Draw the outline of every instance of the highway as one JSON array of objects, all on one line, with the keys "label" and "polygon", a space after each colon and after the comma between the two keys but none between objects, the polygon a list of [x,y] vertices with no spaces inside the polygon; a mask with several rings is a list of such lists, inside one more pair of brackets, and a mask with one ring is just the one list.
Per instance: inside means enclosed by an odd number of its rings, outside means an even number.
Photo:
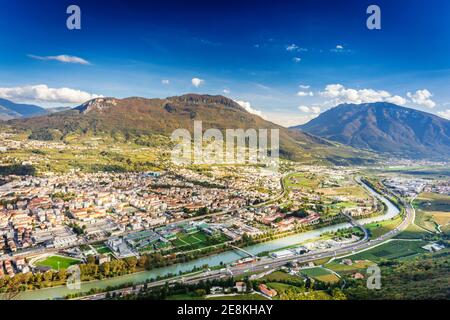
[{"label": "highway", "polygon": [[[367,230],[358,224],[359,223],[351,218],[352,224],[359,226],[364,230],[364,237],[360,240],[354,243],[338,248],[334,248],[281,258],[264,257],[259,260],[249,264],[232,266],[218,270],[207,271],[191,275],[186,275],[154,282],[146,284],[148,288],[161,286],[168,282],[170,285],[178,282],[190,284],[213,279],[218,279],[233,276],[238,276],[250,272],[255,272],[273,269],[283,266],[290,262],[305,263],[325,258],[329,258],[348,255],[367,250],[373,247],[380,245],[396,236],[407,228],[415,220],[415,211],[411,204],[402,200],[401,201],[405,209],[405,217],[399,226],[393,230],[375,239],[369,239]],[[137,293],[144,285],[138,285],[133,288],[126,288],[117,290],[112,292],[119,293]],[[106,293],[102,293],[94,295],[88,296],[79,299],[90,300],[106,299]],[[363,183],[360,179],[356,179],[358,183]]]}]

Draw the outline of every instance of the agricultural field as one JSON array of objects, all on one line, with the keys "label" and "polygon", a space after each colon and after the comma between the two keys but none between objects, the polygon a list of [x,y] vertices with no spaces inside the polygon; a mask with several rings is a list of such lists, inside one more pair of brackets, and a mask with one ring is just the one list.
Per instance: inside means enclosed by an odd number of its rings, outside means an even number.
[{"label": "agricultural field", "polygon": [[447,235],[450,235],[450,224],[449,224],[445,225],[446,226],[440,228],[443,233]]},{"label": "agricultural field", "polygon": [[370,238],[373,239],[377,238],[391,231],[401,224],[402,220],[403,219],[399,216],[395,218],[390,220],[383,221],[367,224],[364,227],[368,230],[370,234]]},{"label": "agricultural field", "polygon": [[355,185],[339,187],[317,189],[317,192],[326,196],[345,196],[354,197],[362,199],[369,199],[370,197],[366,191],[365,190],[365,189],[355,183]]},{"label": "agricultural field", "polygon": [[408,258],[419,254],[428,252],[421,247],[428,243],[425,241],[413,241],[393,240],[386,243],[366,251],[347,257],[348,258],[354,260],[369,260],[374,262],[378,262],[382,260],[387,260]]},{"label": "agricultural field", "polygon": [[315,290],[313,291],[307,291],[303,288],[291,285],[280,283],[274,282],[265,283],[267,286],[277,291],[278,295],[273,298],[276,300],[329,300],[333,298],[330,295],[324,291]]},{"label": "agricultural field", "polygon": [[79,264],[80,260],[75,259],[67,257],[59,256],[50,256],[42,260],[37,262],[36,265],[39,266],[44,266],[52,268],[53,270],[66,269],[73,265]]},{"label": "agricultural field", "polygon": [[282,294],[289,290],[290,291],[298,292],[299,293],[304,292],[304,290],[302,288],[295,286],[282,283],[274,282],[269,282],[265,284],[268,286],[268,287],[277,291],[278,295]]},{"label": "agricultural field", "polygon": [[329,258],[324,258],[316,260],[313,261],[314,265],[320,266],[318,265],[323,265],[327,264],[330,260],[332,258],[327,257]]},{"label": "agricultural field", "polygon": [[428,232],[420,227],[416,225],[412,224],[410,224],[404,231],[394,237],[396,239],[422,239]]},{"label": "agricultural field", "polygon": [[310,268],[301,270],[302,274],[309,277],[322,282],[326,282],[331,283],[339,281],[339,277],[338,277],[334,274],[328,270],[321,267],[313,267],[315,268]]},{"label": "agricultural field", "polygon": [[307,189],[315,189],[319,186],[320,182],[320,177],[316,176],[315,174],[303,173],[296,173],[286,177],[284,181],[286,188],[294,189],[298,189],[302,188]]},{"label": "agricultural field", "polygon": [[428,211],[437,211],[450,212],[450,196],[440,194],[432,193],[421,193],[414,203],[416,205],[421,209]]},{"label": "agricultural field", "polygon": [[340,209],[353,208],[357,206],[357,204],[355,202],[351,201],[342,201],[344,202],[340,202],[335,205],[336,207],[336,208]]},{"label": "agricultural field", "polygon": [[416,224],[427,230],[431,232],[439,232],[444,227],[444,231],[450,223],[450,196],[443,195],[439,194],[429,193],[422,193],[414,202],[413,204],[416,209]]},{"label": "agricultural field", "polygon": [[302,278],[298,276],[289,274],[289,273],[282,271],[275,271],[261,278],[263,280],[270,282],[287,281],[292,282],[296,282],[300,283],[304,281]]},{"label": "agricultural field", "polygon": [[329,263],[324,266],[325,267],[336,272],[341,275],[353,274],[357,272],[364,273],[367,269],[370,266],[375,264],[374,262],[367,260],[363,260],[359,261],[355,261],[352,265],[348,265],[340,263],[336,261],[333,261]]}]

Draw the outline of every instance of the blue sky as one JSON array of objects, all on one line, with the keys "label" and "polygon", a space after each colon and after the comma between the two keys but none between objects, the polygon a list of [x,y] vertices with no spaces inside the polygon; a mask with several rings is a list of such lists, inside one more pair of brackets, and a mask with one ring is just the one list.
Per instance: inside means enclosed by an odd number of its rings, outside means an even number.
[{"label": "blue sky", "polygon": [[[0,38],[2,42],[0,53],[0,96],[19,102],[30,102],[45,106],[76,105],[85,100],[100,95],[120,98],[129,96],[164,97],[192,92],[225,95],[239,101],[249,110],[283,125],[301,124],[340,102],[368,102],[376,100],[390,101],[450,118],[450,2],[446,0],[346,1],[196,1],[49,1],[0,0]],[[372,3],[381,7],[382,30],[366,29],[366,9]],[[76,3],[81,9],[81,30],[67,30],[66,25],[66,7]]]}]

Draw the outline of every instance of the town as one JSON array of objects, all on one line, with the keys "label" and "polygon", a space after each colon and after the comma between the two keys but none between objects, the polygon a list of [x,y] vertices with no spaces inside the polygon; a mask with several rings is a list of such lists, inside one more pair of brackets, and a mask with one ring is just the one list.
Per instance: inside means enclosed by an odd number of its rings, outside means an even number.
[{"label": "town", "polygon": [[[49,270],[49,266],[38,263],[54,254],[84,262],[91,255],[96,256],[100,262],[129,257],[138,257],[144,253],[159,252],[165,254],[176,254],[237,243],[244,238],[258,239],[270,235],[294,233],[325,224],[331,224],[343,221],[342,213],[361,218],[375,213],[381,209],[381,205],[362,190],[352,179],[345,176],[340,169],[303,167],[305,173],[283,174],[249,167],[211,167],[207,170],[194,170],[183,168],[174,172],[119,173],[79,173],[67,175],[21,176],[8,176],[9,181],[0,186],[1,212],[0,220],[2,273],[12,276],[16,273],[39,272]],[[273,256],[279,256],[287,253],[279,252]]]}]

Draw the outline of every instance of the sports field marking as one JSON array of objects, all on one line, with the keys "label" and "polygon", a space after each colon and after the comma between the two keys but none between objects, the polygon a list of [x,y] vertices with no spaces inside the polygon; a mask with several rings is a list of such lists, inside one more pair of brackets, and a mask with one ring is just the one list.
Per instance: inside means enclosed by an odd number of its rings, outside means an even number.
[{"label": "sports field marking", "polygon": [[192,235],[192,238],[196,239],[198,241],[194,243],[197,243],[202,242],[204,241],[198,238],[194,235]]}]

